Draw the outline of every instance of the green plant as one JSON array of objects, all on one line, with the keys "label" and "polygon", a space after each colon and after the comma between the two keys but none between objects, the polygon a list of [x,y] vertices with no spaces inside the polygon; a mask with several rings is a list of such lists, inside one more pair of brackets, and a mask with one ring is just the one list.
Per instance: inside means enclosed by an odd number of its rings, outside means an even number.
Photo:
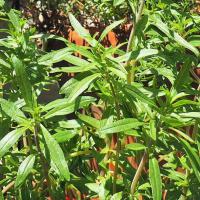
[{"label": "green plant", "polygon": [[[199,110],[199,78],[193,70],[199,65],[199,51],[194,45],[195,37],[187,42],[188,38],[198,34],[196,26],[199,22],[199,17],[194,14],[182,16],[176,15],[175,19],[164,9],[168,9],[167,4],[171,1],[161,1],[157,6],[151,1],[140,1],[128,1],[132,15],[133,28],[127,44],[127,52],[123,51],[120,44],[116,47],[103,47],[101,42],[110,30],[121,24],[123,20],[115,21],[105,29],[99,38],[90,35],[72,14],[68,14],[71,24],[77,33],[90,45],[83,47],[70,43],[62,37],[41,35],[45,39],[54,38],[66,42],[65,48],[45,54],[37,49],[32,39],[41,36],[33,35],[34,31],[24,29],[25,21],[18,19],[17,13],[12,10],[7,14],[10,29],[6,31],[10,36],[0,40],[2,50],[0,66],[1,70],[2,96],[0,100],[1,110],[1,125],[0,156],[2,160],[1,169],[3,192],[8,198],[13,197],[17,199],[43,199],[48,196],[54,199],[64,199],[66,194],[81,200],[83,193],[87,198],[112,199],[139,199],[140,194],[146,199],[160,200],[165,192],[168,199],[196,199],[200,198],[199,189],[200,175]],[[58,77],[50,78],[49,73],[76,73],[75,77],[67,81],[59,90],[64,97],[43,105],[38,101],[38,97],[46,85]],[[175,26],[171,19],[181,22],[183,17],[187,20],[186,29]],[[62,60],[67,61],[72,66],[53,68],[53,64]],[[182,10],[182,3],[170,5],[171,13]],[[101,110],[101,119],[96,119],[91,107]],[[138,166],[133,168],[126,157],[134,157]],[[125,144],[126,137],[135,137],[135,143]],[[96,159],[95,168],[90,165],[91,159]],[[114,163],[114,170],[108,167],[110,163]],[[9,90],[4,86],[10,82]],[[82,58],[73,55],[78,52]]]}]

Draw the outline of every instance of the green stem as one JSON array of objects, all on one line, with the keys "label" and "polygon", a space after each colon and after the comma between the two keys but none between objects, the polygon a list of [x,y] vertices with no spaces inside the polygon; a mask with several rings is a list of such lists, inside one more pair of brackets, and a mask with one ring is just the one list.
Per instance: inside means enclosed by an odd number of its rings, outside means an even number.
[{"label": "green stem", "polygon": [[33,146],[32,142],[31,133],[30,131],[27,131],[27,137],[29,149],[31,154],[33,153]]},{"label": "green stem", "polygon": [[87,155],[92,153],[94,151],[90,150],[83,150],[85,151],[80,151],[69,154],[68,157],[71,158],[76,157],[82,155]]},{"label": "green stem", "polygon": [[[119,138],[118,133],[117,133],[114,135],[112,136],[116,136],[117,143],[116,148],[115,166],[113,178],[113,194],[117,193],[116,192],[116,185],[118,172],[119,160],[119,153],[121,145],[121,142]],[[120,108],[118,98],[117,96],[113,85],[110,81],[109,79],[109,82],[112,94],[114,98],[115,104],[115,109],[117,114],[117,118],[119,121],[120,117]]]},{"label": "green stem", "polygon": [[[118,171],[119,159],[119,155],[121,144],[121,142],[118,136],[118,133],[113,134],[113,137],[115,137],[117,141],[116,148],[115,165],[114,173],[113,178],[113,194],[117,193],[116,192],[116,186]],[[115,89],[110,79],[109,74],[110,73],[106,72],[106,78],[110,86],[111,92],[112,93],[115,104],[115,108],[117,116],[118,121],[121,117],[120,116],[120,107],[117,95],[115,91]]]},{"label": "green stem", "polygon": [[38,135],[39,131],[40,127],[39,129],[39,125],[36,121],[34,129],[34,137],[37,150],[39,155],[43,170],[44,176],[46,180],[49,193],[49,195],[51,199],[51,200],[55,200],[52,190],[51,183],[49,178],[48,171],[49,167],[47,162],[44,156],[40,147],[39,141],[39,137]]},{"label": "green stem", "polygon": [[[136,26],[137,26],[139,21],[140,21],[142,14],[145,3],[145,1],[144,0],[140,0],[139,3],[139,7],[137,13],[134,15],[136,16],[134,20],[133,20],[131,33],[130,34],[129,38],[126,52],[128,53],[129,52],[133,49],[133,45],[135,37]],[[127,83],[130,84],[131,84],[132,80],[134,80],[134,70],[133,68],[135,67],[136,63],[135,61],[127,61],[126,65],[125,65],[127,69],[128,72],[127,77]]]},{"label": "green stem", "polygon": [[[133,21],[131,33],[129,37],[129,39],[127,47],[127,53],[131,51],[133,49],[133,45],[135,37],[136,28],[141,18],[145,3],[145,0],[139,0],[139,7],[135,15],[135,20]],[[132,181],[131,186],[131,195],[133,196],[136,189],[137,184],[141,175],[142,171],[144,167],[148,156],[147,152],[144,152],[143,156],[141,160],[135,175]],[[127,83],[130,84],[134,81],[135,75],[135,71],[136,61],[134,60],[130,60],[126,63],[125,67],[126,66],[128,72],[127,77]]]}]

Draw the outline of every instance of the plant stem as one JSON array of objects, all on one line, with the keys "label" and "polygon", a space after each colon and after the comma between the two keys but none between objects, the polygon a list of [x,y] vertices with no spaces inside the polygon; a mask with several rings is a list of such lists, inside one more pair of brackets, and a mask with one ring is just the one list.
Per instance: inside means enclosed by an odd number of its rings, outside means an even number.
[{"label": "plant stem", "polygon": [[116,184],[118,172],[119,160],[119,153],[121,145],[121,142],[118,136],[118,133],[117,136],[117,142],[116,151],[115,166],[114,170],[113,185],[113,194],[117,193],[116,192]]},{"label": "plant stem", "polygon": [[[126,52],[128,53],[129,52],[133,49],[133,45],[135,37],[136,26],[137,26],[139,21],[140,21],[142,14],[145,3],[145,0],[140,0],[139,3],[139,7],[137,13],[134,15],[136,16],[134,20],[133,20],[131,33],[130,34],[129,38]],[[134,72],[133,68],[136,64],[136,62],[134,61],[130,61],[129,59],[125,65],[127,69],[128,72],[127,77],[127,83],[130,84],[131,84],[131,83],[134,78]]]},{"label": "plant stem", "polygon": [[90,150],[83,150],[85,151],[80,151],[72,153],[68,155],[69,158],[76,157],[82,155],[87,155],[92,153],[94,151]]},{"label": "plant stem", "polygon": [[141,175],[143,169],[147,160],[148,156],[147,152],[145,151],[139,165],[135,175],[132,181],[131,188],[131,193],[132,197],[134,196],[134,192],[135,192],[138,181]]},{"label": "plant stem", "polygon": [[[127,53],[131,51],[133,49],[133,45],[135,37],[136,27],[141,18],[143,10],[145,4],[145,0],[139,0],[139,7],[135,15],[135,19],[133,21],[131,33],[129,37],[129,39],[127,47]],[[143,169],[145,165],[147,158],[148,157],[147,152],[144,152],[143,156],[141,160],[135,175],[132,181],[131,188],[131,195],[133,196],[136,189],[137,184],[140,177]],[[128,60],[125,66],[126,66],[128,72],[127,77],[127,83],[130,84],[134,81],[135,73],[135,69],[134,69],[136,65],[136,61],[134,60]]]},{"label": "plant stem", "polygon": [[[117,193],[116,192],[116,184],[118,171],[119,159],[119,153],[121,145],[120,138],[119,140],[118,133],[114,133],[113,135],[114,139],[115,137],[117,142],[116,147],[116,151],[115,162],[115,166],[113,178],[113,194]],[[115,89],[110,79],[109,74],[110,73],[106,72],[106,78],[110,86],[111,92],[112,93],[115,104],[115,108],[117,116],[117,118],[119,121],[121,117],[120,116],[120,108],[118,99],[117,95],[115,91]]]},{"label": "plant stem", "polygon": [[[114,171],[113,182],[113,194],[117,193],[116,192],[116,184],[118,172],[119,158],[119,153],[121,145],[121,142],[119,138],[118,133],[114,134],[116,135],[112,135],[115,136],[117,141],[116,150],[115,165]],[[115,104],[115,109],[117,114],[117,118],[119,121],[120,117],[120,108],[118,98],[115,91],[113,84],[109,81],[110,87],[114,98]]]},{"label": "plant stem", "polygon": [[3,98],[3,85],[1,81],[0,82],[0,98]]},{"label": "plant stem", "polygon": [[14,181],[11,182],[6,186],[3,188],[2,193],[3,194],[5,194],[8,190],[14,186]]},{"label": "plant stem", "polygon": [[27,137],[29,149],[31,154],[32,154],[33,150],[33,148],[32,139],[30,133],[31,135],[30,131],[27,131]]},{"label": "plant stem", "polygon": [[49,195],[51,199],[51,200],[55,200],[52,190],[51,183],[49,178],[48,171],[49,167],[47,162],[41,150],[39,142],[39,135],[38,137],[39,129],[39,125],[36,121],[34,129],[34,136],[35,142],[37,149],[38,153],[40,157],[41,162],[43,170],[44,176],[46,180],[49,193]]}]

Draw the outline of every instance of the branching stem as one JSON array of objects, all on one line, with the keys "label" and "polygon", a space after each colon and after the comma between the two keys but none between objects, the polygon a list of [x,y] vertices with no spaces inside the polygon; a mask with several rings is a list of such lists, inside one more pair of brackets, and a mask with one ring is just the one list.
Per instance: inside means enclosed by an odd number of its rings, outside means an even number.
[{"label": "branching stem", "polygon": [[[113,194],[117,193],[116,192],[116,185],[118,172],[119,158],[119,154],[121,146],[121,142],[118,136],[118,133],[114,133],[113,136],[114,137],[115,137],[117,142],[116,147],[116,148],[115,165],[113,179]],[[120,116],[120,106],[116,92],[112,82],[111,82],[108,72],[106,75],[106,78],[110,86],[111,92],[113,96],[115,104],[115,108],[117,116],[117,118],[119,121],[121,117]]]}]

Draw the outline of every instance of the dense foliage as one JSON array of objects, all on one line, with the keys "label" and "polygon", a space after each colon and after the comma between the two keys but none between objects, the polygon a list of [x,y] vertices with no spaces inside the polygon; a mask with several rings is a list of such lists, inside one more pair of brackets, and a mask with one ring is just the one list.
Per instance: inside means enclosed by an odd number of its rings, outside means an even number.
[{"label": "dense foliage", "polygon": [[[0,1],[1,7],[1,20],[6,23],[0,41],[0,187],[0,199],[44,199],[48,197],[52,199],[91,199],[98,198],[102,200],[139,199],[196,200],[200,198],[200,138],[199,134],[200,108],[199,50],[200,42],[199,31],[200,17],[192,11],[192,1],[157,1],[116,0],[114,1],[104,1],[105,5],[104,9],[111,9],[110,4],[117,8],[116,19],[99,35],[91,36],[75,17],[77,13],[68,13],[70,23],[75,30],[87,43],[85,47],[70,43],[67,39],[53,35],[37,34],[35,29],[29,27],[27,21],[21,17],[20,12],[12,9],[6,12],[4,1]],[[110,31],[128,20],[123,13],[124,6],[128,8],[131,15],[132,30],[126,42],[114,47],[103,47],[102,42]],[[41,95],[51,85],[56,83],[62,74],[75,73],[74,77],[68,80],[60,89],[60,99],[45,103],[39,101]],[[53,39],[64,42],[67,47],[47,53],[37,47],[35,41]],[[100,1],[87,1],[97,6]],[[68,62],[69,66],[63,66],[61,61]],[[59,67],[53,67],[57,63]]]}]

